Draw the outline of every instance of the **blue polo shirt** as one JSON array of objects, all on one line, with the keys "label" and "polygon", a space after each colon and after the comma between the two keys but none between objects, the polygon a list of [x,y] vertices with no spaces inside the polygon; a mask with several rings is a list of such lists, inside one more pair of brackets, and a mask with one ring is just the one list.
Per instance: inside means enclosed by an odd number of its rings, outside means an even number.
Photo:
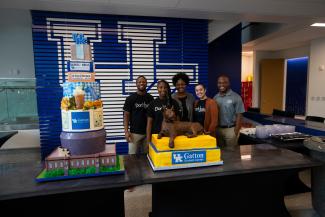
[{"label": "blue polo shirt", "polygon": [[220,95],[220,93],[216,94],[213,99],[217,102],[219,109],[219,126],[228,126],[235,125],[236,123],[236,114],[245,112],[245,111],[242,99],[238,94],[229,89],[224,96]]}]

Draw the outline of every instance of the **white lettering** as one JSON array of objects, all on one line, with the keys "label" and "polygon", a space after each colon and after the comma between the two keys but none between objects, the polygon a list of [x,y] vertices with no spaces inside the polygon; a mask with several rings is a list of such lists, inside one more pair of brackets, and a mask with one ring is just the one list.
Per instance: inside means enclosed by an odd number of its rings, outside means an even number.
[{"label": "white lettering", "polygon": [[205,108],[201,107],[195,108],[195,111],[198,112],[205,112],[206,111]]},{"label": "white lettering", "polygon": [[201,159],[205,156],[203,154],[189,153],[185,153],[184,156],[185,160],[190,159]]},{"label": "white lettering", "polygon": [[135,102],[135,107],[138,108],[146,108],[150,105],[148,104],[147,104],[144,102],[140,104],[136,103]]},{"label": "white lettering", "polygon": [[162,107],[155,107],[155,111],[161,111],[162,109]]}]

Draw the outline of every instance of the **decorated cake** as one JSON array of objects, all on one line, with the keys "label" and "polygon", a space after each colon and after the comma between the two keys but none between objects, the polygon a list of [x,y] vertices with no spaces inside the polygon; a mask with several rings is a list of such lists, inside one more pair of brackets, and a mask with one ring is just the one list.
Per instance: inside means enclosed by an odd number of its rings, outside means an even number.
[{"label": "decorated cake", "polygon": [[91,48],[83,34],[74,33],[72,36],[74,42],[71,46],[71,59],[67,63],[67,81],[63,83],[63,97],[61,101],[61,108],[62,130],[60,137],[61,142],[61,146],[54,150],[45,160],[45,170],[37,177],[37,181],[44,181],[78,177],[104,175],[109,174],[120,173],[124,171],[123,162],[116,154],[114,145],[106,145],[106,132],[104,128],[103,115],[103,104],[100,97],[100,83],[96,81],[91,53]]},{"label": "decorated cake", "polygon": [[157,134],[152,134],[152,140],[149,147],[149,153],[148,158],[152,168],[154,171],[186,168],[219,165],[223,164],[223,161],[221,159],[221,153],[220,148],[217,147],[217,143],[216,138],[209,135],[200,135],[196,137],[192,138],[188,138],[185,136],[177,136],[174,141],[175,146],[173,149],[169,148],[169,137],[163,137],[159,140]]}]

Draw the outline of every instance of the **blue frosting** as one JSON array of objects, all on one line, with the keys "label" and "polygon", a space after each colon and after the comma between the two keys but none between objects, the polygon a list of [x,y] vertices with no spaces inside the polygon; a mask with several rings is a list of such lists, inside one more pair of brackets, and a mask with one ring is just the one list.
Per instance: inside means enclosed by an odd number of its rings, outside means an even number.
[{"label": "blue frosting", "polygon": [[98,99],[100,99],[100,86],[99,82],[65,82],[63,85],[63,96],[66,97],[72,97],[75,89],[79,86],[80,87],[85,91],[85,101],[94,101]]},{"label": "blue frosting", "polygon": [[72,37],[74,42],[78,45],[79,44],[87,44],[87,37],[86,37],[81,33],[72,33]]}]

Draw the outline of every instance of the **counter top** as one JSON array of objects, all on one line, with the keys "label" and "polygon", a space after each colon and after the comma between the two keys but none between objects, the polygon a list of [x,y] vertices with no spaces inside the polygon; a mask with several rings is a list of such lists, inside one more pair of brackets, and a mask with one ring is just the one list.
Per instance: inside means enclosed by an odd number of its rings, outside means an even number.
[{"label": "counter top", "polygon": [[136,165],[136,156],[128,156],[124,157],[125,169],[125,173],[121,175],[114,175],[91,178],[76,179],[42,183],[37,183],[34,178],[40,173],[43,168],[40,156],[40,148],[30,148],[28,149],[16,149],[0,150],[0,200],[20,198],[56,194],[81,191],[115,188],[128,188],[128,187],[141,184],[140,172]]},{"label": "counter top", "polygon": [[296,131],[299,132],[315,136],[325,136],[325,124],[317,122],[291,118],[285,117],[267,115],[258,113],[250,112],[245,112],[243,115],[244,117],[260,124],[266,125],[271,124],[283,124],[292,125],[296,126]]},{"label": "counter top", "polygon": [[132,155],[124,156],[125,170],[125,174],[99,177],[67,180],[43,183],[36,183],[35,178],[43,168],[40,159],[40,152],[39,148],[20,149],[10,150],[0,150],[0,200],[38,196],[71,192],[94,190],[117,188],[127,188],[131,186],[152,183],[194,179],[252,173],[301,168],[306,168],[321,165],[321,163],[303,155],[289,150],[277,148],[271,145],[265,144],[260,144],[256,145],[251,145],[239,146],[237,150],[233,151],[222,151],[222,157],[224,161],[224,165],[187,169],[153,172],[145,155],[139,157]]},{"label": "counter top", "polygon": [[306,156],[286,149],[282,149],[268,144],[258,144],[256,145],[250,145],[240,146],[234,151],[222,151],[222,157],[224,164],[220,166],[213,166],[189,169],[188,169],[154,172],[151,168],[144,155],[140,160],[140,168],[142,172],[143,183],[151,183],[195,179],[213,177],[245,174],[270,171],[291,169],[312,167],[314,166],[321,165],[321,163]]}]

